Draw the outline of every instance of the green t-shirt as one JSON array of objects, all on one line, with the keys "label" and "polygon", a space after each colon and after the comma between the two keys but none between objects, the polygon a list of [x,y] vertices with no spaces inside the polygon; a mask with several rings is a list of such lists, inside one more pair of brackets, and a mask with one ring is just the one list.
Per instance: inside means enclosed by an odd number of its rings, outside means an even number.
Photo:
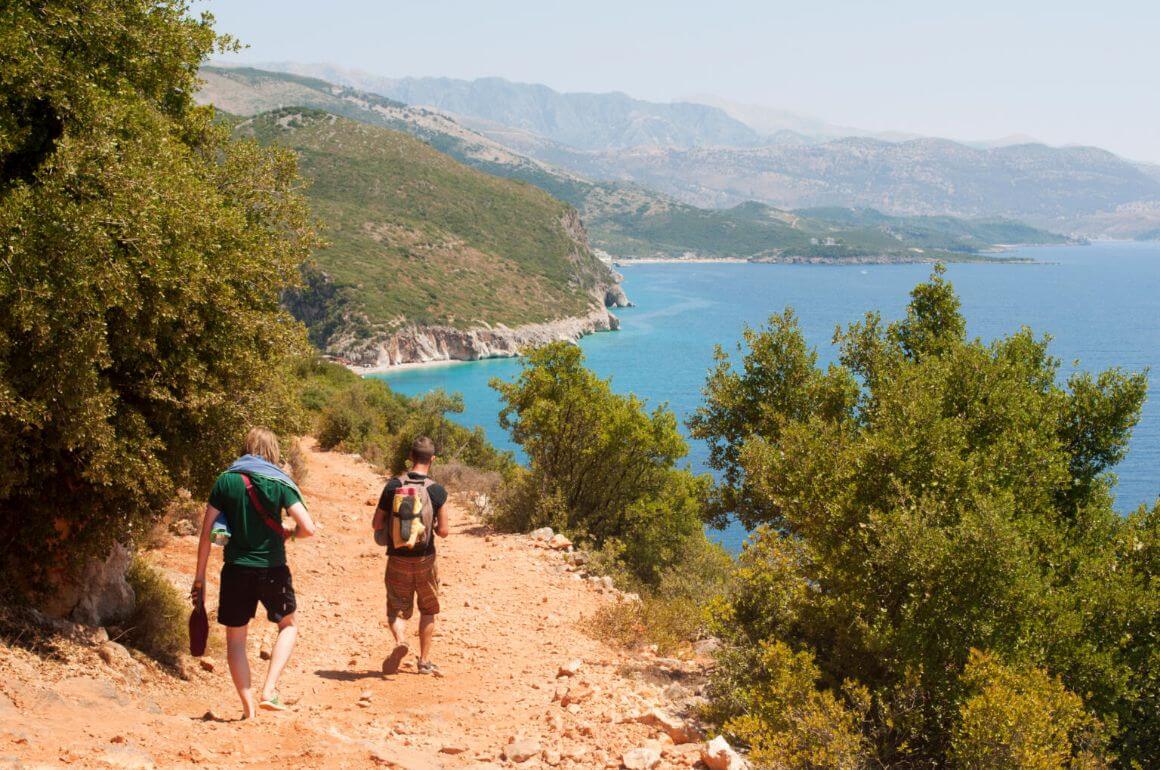
[{"label": "green t-shirt", "polygon": [[[262,516],[250,502],[241,474],[226,472],[218,477],[209,496],[209,504],[226,515],[231,532],[231,536],[225,548],[224,563],[255,567],[278,567],[286,564],[284,542],[266,523]],[[282,511],[302,501],[299,495],[286,484],[255,475],[251,477],[254,489],[264,509],[276,520],[280,520]]]}]

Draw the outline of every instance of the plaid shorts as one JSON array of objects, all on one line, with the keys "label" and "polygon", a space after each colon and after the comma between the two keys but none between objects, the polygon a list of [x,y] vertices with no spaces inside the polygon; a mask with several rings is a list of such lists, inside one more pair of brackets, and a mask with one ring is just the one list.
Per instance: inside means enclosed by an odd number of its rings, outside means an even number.
[{"label": "plaid shorts", "polygon": [[388,557],[385,578],[388,613],[408,619],[412,616],[416,597],[420,613],[424,615],[436,615],[440,612],[439,597],[439,581],[435,554],[429,556],[417,557],[406,557],[394,556]]}]

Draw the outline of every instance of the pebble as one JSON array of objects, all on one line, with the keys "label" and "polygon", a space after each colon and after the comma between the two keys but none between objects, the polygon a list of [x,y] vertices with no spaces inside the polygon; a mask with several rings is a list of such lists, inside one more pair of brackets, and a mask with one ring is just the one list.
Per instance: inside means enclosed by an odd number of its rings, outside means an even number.
[{"label": "pebble", "polygon": [[578,659],[574,659],[560,666],[558,670],[557,677],[572,677],[579,673],[583,665],[582,661]]}]

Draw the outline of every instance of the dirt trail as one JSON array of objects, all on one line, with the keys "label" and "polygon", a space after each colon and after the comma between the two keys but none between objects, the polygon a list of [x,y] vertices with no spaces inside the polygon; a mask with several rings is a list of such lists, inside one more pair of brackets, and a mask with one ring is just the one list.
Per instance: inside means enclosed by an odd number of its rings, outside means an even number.
[{"label": "dirt trail", "polygon": [[[413,653],[396,676],[384,677],[379,668],[392,643],[384,621],[383,554],[369,537],[369,521],[384,479],[358,458],[309,449],[304,496],[322,528],[318,537],[288,547],[299,604],[300,640],[279,688],[294,709],[284,713],[261,713],[256,721],[233,721],[240,709],[225,666],[221,628],[214,626],[208,666],[187,660],[187,682],[147,663],[99,653],[97,644],[76,644],[59,660],[44,660],[23,649],[0,645],[0,767],[230,767],[277,764],[306,767],[368,767],[442,768],[511,766],[620,767],[624,751],[643,746],[664,755],[659,767],[686,767],[696,761],[696,744],[674,745],[668,735],[633,718],[659,704],[674,712],[687,705],[699,664],[624,653],[593,641],[577,625],[616,595],[569,571],[561,554],[537,546],[526,536],[493,535],[467,515],[463,500],[452,496],[455,517],[451,537],[439,543],[442,608],[433,656],[445,674],[441,679],[416,674]],[[150,558],[185,589],[195,562],[196,537],[178,537]],[[266,669],[256,654],[268,625],[260,610],[250,632],[256,688]],[[221,552],[215,548],[210,571],[210,600],[215,601]],[[557,680],[559,666],[577,658],[584,662],[577,676]],[[503,755],[513,737],[526,738],[509,753],[532,756],[518,764]],[[557,699],[567,686],[576,702],[565,706]],[[417,618],[408,628],[416,651]]]}]

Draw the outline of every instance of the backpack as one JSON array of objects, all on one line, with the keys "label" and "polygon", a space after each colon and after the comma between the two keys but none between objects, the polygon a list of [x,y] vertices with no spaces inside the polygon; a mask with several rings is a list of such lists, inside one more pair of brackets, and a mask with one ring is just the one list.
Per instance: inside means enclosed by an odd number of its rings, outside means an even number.
[{"label": "backpack", "polygon": [[402,485],[393,492],[390,528],[390,542],[395,550],[421,553],[427,548],[433,534],[434,510],[428,490],[435,482],[429,478],[419,480],[411,479],[406,473],[398,477]]}]

